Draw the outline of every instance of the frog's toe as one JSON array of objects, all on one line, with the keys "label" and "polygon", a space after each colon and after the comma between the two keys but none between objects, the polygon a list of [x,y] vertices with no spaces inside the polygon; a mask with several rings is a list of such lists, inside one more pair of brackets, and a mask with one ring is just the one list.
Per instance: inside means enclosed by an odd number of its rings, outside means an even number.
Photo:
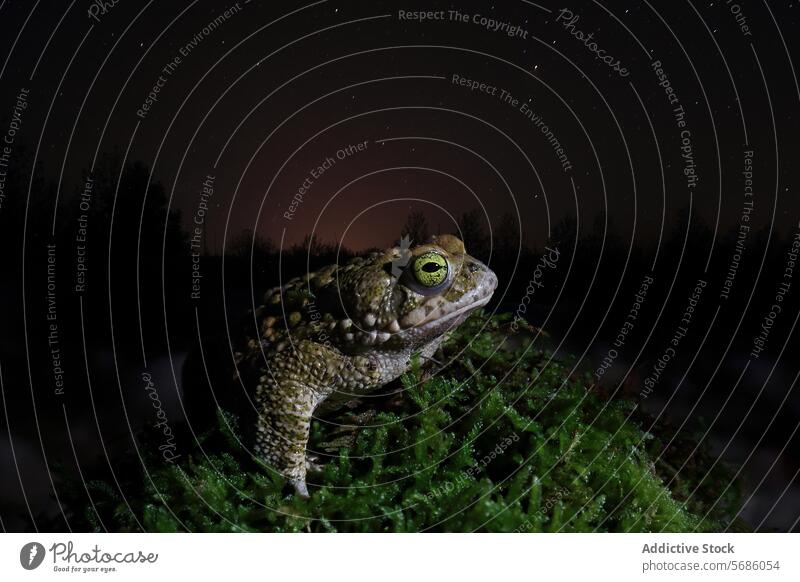
[{"label": "frog's toe", "polygon": [[296,494],[303,498],[308,498],[310,497],[307,486],[304,478],[300,478],[296,479],[291,479],[290,481],[295,490]]},{"label": "frog's toe", "polygon": [[315,456],[307,456],[305,462],[306,469],[307,473],[320,473],[324,471],[325,465],[318,462],[319,458]]}]

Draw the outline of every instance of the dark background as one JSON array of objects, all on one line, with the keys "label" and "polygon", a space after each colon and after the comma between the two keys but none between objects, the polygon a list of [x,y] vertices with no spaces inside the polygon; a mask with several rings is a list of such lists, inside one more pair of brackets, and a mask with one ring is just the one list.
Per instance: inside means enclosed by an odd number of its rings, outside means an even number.
[{"label": "dark background", "polygon": [[[548,331],[553,349],[577,354],[583,368],[595,371],[607,355],[645,275],[654,277],[638,319],[610,369],[597,381],[610,395],[632,399],[648,414],[710,443],[746,485],[741,516],[756,530],[797,530],[800,510],[796,336],[800,282],[783,277],[800,216],[796,191],[800,92],[792,59],[797,56],[798,6],[794,2],[740,3],[750,35],[743,34],[729,3],[641,2],[549,4],[524,2],[403,3],[326,1],[308,4],[241,2],[233,15],[202,31],[234,3],[119,3],[99,12],[91,2],[28,2],[0,1],[0,133],[7,136],[19,92],[29,90],[19,129],[13,137],[0,208],[1,304],[0,520],[4,529],[69,528],[69,510],[59,502],[60,483],[103,468],[113,476],[116,455],[136,448],[138,430],[155,419],[141,376],[151,373],[170,421],[181,422],[181,364],[199,335],[226,335],[224,322],[241,316],[264,289],[287,277],[365,249],[393,244],[407,231],[417,240],[436,232],[460,232],[471,253],[489,262],[501,279],[491,308],[516,311],[544,246],[558,247],[561,258],[535,295],[527,319]],[[455,74],[507,90],[542,118],[570,160],[566,171],[540,128],[500,98],[451,83]],[[398,10],[457,10],[519,25],[528,38],[511,37],[470,22],[401,20]],[[676,118],[651,64],[660,61],[684,111],[698,183],[688,188]],[[647,398],[641,392],[673,337],[698,278],[707,282],[687,332]],[[573,28],[589,33],[631,73],[624,78],[600,61],[556,19],[562,7],[580,16]],[[750,353],[782,281],[791,282],[759,358]],[[753,211],[742,223],[744,152],[753,150]],[[330,156],[336,163],[313,182],[289,220],[284,216],[308,173]],[[86,288],[76,292],[80,215],[86,214]],[[190,240],[207,176],[214,184],[195,249]],[[48,244],[54,244],[55,320],[48,320]],[[748,226],[727,299],[720,294],[734,262],[741,223]],[[144,119],[136,115],[161,74],[167,79]],[[64,379],[63,394],[54,385],[52,347],[59,348]],[[192,252],[200,253],[200,299],[192,297]],[[194,39],[196,43],[170,75],[161,72]],[[88,209],[79,207],[86,178],[94,182]],[[365,141],[364,150],[338,159],[336,151]],[[51,323],[57,324],[57,344],[48,344]]]}]

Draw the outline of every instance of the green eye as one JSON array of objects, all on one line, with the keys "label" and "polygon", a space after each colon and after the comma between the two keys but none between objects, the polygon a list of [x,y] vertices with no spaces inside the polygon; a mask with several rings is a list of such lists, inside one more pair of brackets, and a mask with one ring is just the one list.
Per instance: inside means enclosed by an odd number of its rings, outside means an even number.
[{"label": "green eye", "polygon": [[413,273],[417,282],[426,287],[435,287],[445,282],[448,276],[448,264],[446,259],[437,252],[429,251],[422,254],[415,259],[413,265]]}]

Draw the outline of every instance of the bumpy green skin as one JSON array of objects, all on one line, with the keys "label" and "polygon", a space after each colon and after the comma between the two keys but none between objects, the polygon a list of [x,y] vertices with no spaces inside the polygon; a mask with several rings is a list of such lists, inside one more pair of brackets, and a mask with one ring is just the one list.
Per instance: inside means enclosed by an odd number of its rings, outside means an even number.
[{"label": "bumpy green skin", "polygon": [[[258,417],[253,446],[255,454],[288,478],[299,494],[306,495],[306,449],[312,417],[338,409],[348,401],[372,391],[398,377],[409,368],[413,353],[430,358],[448,332],[460,324],[471,311],[485,304],[490,298],[497,284],[496,275],[481,262],[466,254],[463,243],[451,234],[432,238],[430,242],[405,251],[396,247],[364,257],[358,257],[342,265],[332,265],[268,291],[261,306],[254,313],[254,332],[237,355],[237,367],[242,378],[257,378],[253,398]],[[400,265],[414,265],[414,258],[431,251],[438,253],[448,261],[448,276],[445,283],[433,290],[425,288],[413,279],[413,271]]]}]

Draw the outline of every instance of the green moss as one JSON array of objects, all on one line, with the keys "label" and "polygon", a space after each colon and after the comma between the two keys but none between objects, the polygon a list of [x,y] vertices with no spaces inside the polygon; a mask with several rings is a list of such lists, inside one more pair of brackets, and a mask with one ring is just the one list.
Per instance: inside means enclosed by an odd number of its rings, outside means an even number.
[{"label": "green moss", "polygon": [[[574,361],[558,361],[524,341],[497,349],[507,338],[508,316],[492,317],[479,313],[470,318],[443,347],[443,361],[452,363],[434,375],[418,365],[368,406],[362,405],[333,418],[340,426],[316,421],[309,448],[321,453],[323,472],[309,475],[311,499],[293,497],[282,478],[250,461],[237,443],[234,416],[221,416],[220,428],[205,435],[196,449],[174,466],[146,458],[149,477],[138,476],[123,486],[127,503],[108,484],[94,483],[89,488],[93,503],[85,513],[90,525],[98,529],[172,531],[507,531],[712,531],[727,525],[729,508],[736,507],[736,487],[702,520],[716,500],[714,487],[700,486],[688,505],[679,501],[697,486],[692,473],[706,476],[699,456],[676,479],[673,465],[682,465],[683,440],[661,455],[661,440],[640,430],[632,403],[606,399],[586,388],[593,382],[588,374],[571,372]],[[706,481],[727,484],[730,480],[720,467]],[[664,485],[671,480],[673,492]]]}]

